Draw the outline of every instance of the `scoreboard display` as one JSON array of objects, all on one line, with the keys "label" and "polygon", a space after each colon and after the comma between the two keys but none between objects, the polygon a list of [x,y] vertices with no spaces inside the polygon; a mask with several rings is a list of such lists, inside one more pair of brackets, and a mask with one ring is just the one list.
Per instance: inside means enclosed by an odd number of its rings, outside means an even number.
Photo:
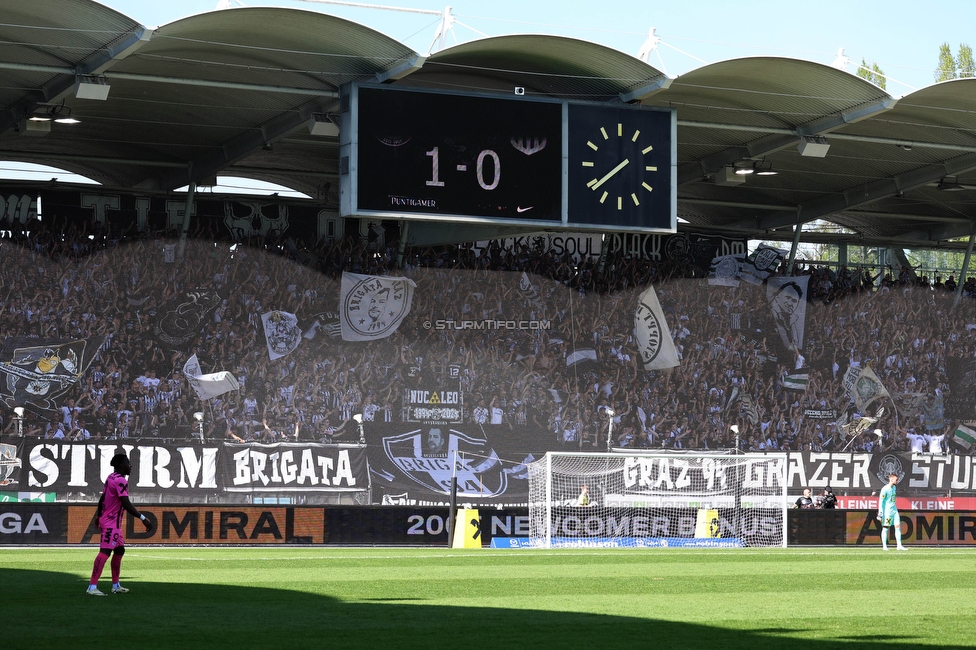
[{"label": "scoreboard display", "polygon": [[674,111],[630,106],[571,102],[552,99],[528,99],[524,96],[472,95],[354,84],[344,88],[340,159],[340,213],[345,216],[385,219],[417,219],[562,228],[655,232],[676,231],[676,119]]}]

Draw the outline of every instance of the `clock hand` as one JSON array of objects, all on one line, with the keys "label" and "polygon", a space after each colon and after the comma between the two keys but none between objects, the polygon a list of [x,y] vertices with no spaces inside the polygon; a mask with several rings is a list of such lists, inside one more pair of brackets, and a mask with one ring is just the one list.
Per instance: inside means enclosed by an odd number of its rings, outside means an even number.
[{"label": "clock hand", "polygon": [[628,164],[629,164],[629,159],[625,159],[609,172],[602,178],[590,187],[592,190],[596,190],[611,178]]}]

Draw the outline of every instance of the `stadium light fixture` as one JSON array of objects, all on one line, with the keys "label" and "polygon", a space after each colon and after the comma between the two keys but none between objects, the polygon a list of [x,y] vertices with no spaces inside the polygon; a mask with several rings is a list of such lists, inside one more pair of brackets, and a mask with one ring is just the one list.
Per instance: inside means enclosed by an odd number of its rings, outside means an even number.
[{"label": "stadium light fixture", "polygon": [[308,123],[308,130],[311,135],[326,137],[338,137],[340,130],[337,120],[337,116],[315,113],[311,117]]},{"label": "stadium light fixture", "polygon": [[822,158],[826,157],[828,151],[830,146],[827,139],[823,136],[802,136],[798,148],[801,156]]},{"label": "stadium light fixture", "polygon": [[64,124],[76,124],[82,121],[72,116],[72,108],[65,106],[64,101],[59,104],[35,109],[34,112],[27,117],[27,121],[33,123],[43,123],[52,121]]},{"label": "stadium light fixture", "polygon": [[941,179],[936,188],[941,191],[948,191],[952,192],[959,191],[966,189],[963,185],[959,184],[955,177],[946,176]]},{"label": "stadium light fixture", "polygon": [[107,100],[111,87],[104,76],[81,75],[77,79],[74,89],[75,97],[79,99],[85,99],[101,101]]}]

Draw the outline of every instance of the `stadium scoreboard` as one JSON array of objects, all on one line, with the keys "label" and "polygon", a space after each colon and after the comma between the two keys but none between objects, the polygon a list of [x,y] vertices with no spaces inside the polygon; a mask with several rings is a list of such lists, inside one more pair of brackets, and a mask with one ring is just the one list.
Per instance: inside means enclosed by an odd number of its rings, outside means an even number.
[{"label": "stadium scoreboard", "polygon": [[452,222],[515,225],[551,229],[656,232],[676,232],[676,112],[622,104],[585,103],[546,98],[441,92],[352,83],[343,89],[340,140],[340,215],[379,219],[418,219]]}]

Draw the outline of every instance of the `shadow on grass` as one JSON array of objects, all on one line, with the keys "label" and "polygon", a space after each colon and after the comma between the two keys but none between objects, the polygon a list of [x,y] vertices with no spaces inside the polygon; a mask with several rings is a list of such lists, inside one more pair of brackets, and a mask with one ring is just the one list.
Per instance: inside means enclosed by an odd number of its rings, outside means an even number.
[{"label": "shadow on grass", "polygon": [[[126,581],[132,593],[101,598],[85,597],[86,582],[73,574],[15,569],[0,569],[3,600],[0,633],[3,648],[86,648],[90,647],[195,648],[449,648],[453,650],[492,648],[717,648],[826,650],[830,648],[904,650],[921,647],[910,639],[876,636],[828,641],[790,639],[789,630],[740,631],[698,624],[583,613],[398,603],[404,599],[343,602],[341,592],[332,597],[274,588]],[[566,610],[572,610],[576,597],[567,593]]]}]

